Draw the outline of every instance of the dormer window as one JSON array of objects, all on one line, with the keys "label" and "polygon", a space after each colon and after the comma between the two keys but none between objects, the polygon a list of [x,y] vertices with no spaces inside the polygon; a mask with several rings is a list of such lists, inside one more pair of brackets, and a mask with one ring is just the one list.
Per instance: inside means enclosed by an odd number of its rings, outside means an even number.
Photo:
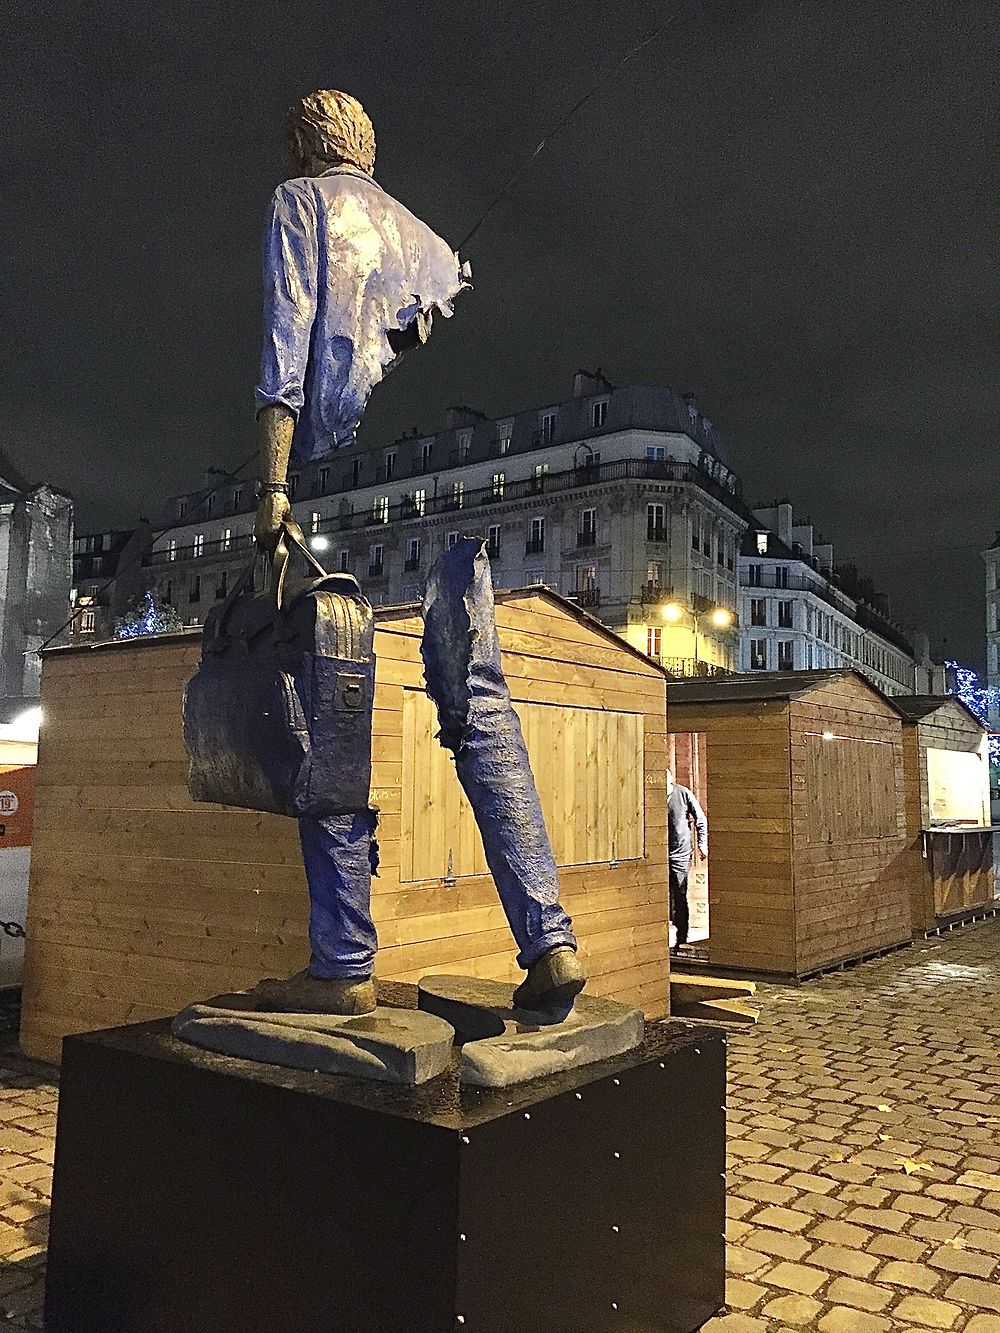
[{"label": "dormer window", "polygon": [[756,547],[758,556],[767,554],[768,548],[768,534],[765,532],[758,532],[756,535]]},{"label": "dormer window", "polygon": [[596,429],[604,426],[607,418],[608,398],[603,398],[597,400],[592,403],[592,427]]},{"label": "dormer window", "polygon": [[466,462],[470,453],[472,442],[472,430],[460,432],[458,436],[458,457],[460,462]]}]

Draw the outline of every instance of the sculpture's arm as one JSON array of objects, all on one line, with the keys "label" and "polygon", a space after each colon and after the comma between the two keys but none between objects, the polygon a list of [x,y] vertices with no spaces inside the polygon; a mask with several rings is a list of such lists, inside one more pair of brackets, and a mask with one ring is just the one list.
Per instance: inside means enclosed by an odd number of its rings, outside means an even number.
[{"label": "sculpture's arm", "polygon": [[317,270],[317,223],[311,194],[289,183],[280,186],[273,197],[263,244],[263,272],[265,335],[261,359],[261,380],[256,392],[259,471],[262,492],[255,525],[255,536],[261,546],[272,546],[289,507],[285,485],[295,423],[304,402],[304,386],[312,327],[316,312]]}]

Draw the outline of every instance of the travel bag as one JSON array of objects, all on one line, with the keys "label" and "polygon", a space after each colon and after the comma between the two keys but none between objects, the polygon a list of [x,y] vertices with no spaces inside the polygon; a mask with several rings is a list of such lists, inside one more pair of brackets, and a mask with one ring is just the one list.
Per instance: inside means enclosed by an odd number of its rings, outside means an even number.
[{"label": "travel bag", "polygon": [[[299,525],[286,519],[270,562],[269,588],[255,592],[255,576],[262,557],[257,553],[224,602],[210,611],[203,630],[201,664],[185,690],[183,712],[184,741],[189,759],[189,789],[192,799],[292,816],[324,817],[367,810],[369,803],[374,668],[374,622],[372,609],[352,574],[328,574],[307,546]],[[304,556],[314,576],[292,585],[286,576],[292,550]]]}]

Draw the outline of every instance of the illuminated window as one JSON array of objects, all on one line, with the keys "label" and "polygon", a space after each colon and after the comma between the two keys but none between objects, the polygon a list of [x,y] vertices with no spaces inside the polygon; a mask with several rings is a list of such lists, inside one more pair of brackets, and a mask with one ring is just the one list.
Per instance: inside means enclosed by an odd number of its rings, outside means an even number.
[{"label": "illuminated window", "polygon": [[505,473],[499,472],[492,475],[492,494],[494,499],[502,499],[504,495],[505,481]]},{"label": "illuminated window", "polygon": [[754,670],[767,670],[767,640],[762,638],[750,640],[750,667]]},{"label": "illuminated window", "polygon": [[646,651],[649,656],[656,658],[660,657],[661,651],[662,631],[660,627],[649,626],[646,631],[647,643]]},{"label": "illuminated window", "polygon": [[595,401],[592,405],[592,427],[596,429],[605,426],[607,415],[608,401],[606,398]]},{"label": "illuminated window", "polygon": [[196,534],[193,539],[193,544],[192,553],[194,557],[201,557],[204,552],[204,546],[205,540],[203,534]]},{"label": "illuminated window", "polygon": [[389,496],[376,496],[373,502],[373,515],[375,523],[389,523]]}]

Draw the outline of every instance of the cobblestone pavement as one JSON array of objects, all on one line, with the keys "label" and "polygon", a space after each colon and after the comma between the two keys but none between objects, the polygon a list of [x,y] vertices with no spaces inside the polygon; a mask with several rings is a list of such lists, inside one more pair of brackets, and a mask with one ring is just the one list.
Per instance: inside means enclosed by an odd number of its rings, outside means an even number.
[{"label": "cobblestone pavement", "polygon": [[704,1333],[782,1333],[787,1329],[818,1329],[825,1333],[876,1333],[902,1329],[1000,1333],[1000,921],[957,932],[800,988],[761,986],[762,1021],[730,1038],[727,1314],[709,1322]]},{"label": "cobblestone pavement", "polygon": [[[761,986],[761,1023],[730,1038],[728,1313],[708,1322],[703,1333],[785,1333],[806,1328],[838,1333],[946,1329],[961,1333],[1000,1333],[1000,921],[971,928],[801,987]],[[42,1280],[57,1094],[53,1071],[3,1054],[0,1035],[0,1329],[41,1328]]]}]

